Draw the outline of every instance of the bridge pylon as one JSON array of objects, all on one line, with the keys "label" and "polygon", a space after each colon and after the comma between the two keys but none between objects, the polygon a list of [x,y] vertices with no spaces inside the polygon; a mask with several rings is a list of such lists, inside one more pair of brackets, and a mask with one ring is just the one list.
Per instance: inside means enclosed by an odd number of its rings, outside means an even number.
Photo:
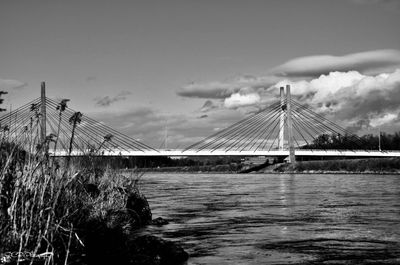
[{"label": "bridge pylon", "polygon": [[46,137],[46,126],[47,122],[46,111],[46,99],[45,86],[45,82],[41,82],[41,88],[40,107],[41,107],[40,114],[40,139],[41,143],[45,143]]},{"label": "bridge pylon", "polygon": [[295,151],[294,146],[293,131],[292,112],[292,105],[291,96],[290,85],[286,85],[287,108],[287,118],[288,134],[288,138],[289,158],[289,163],[295,163]]},{"label": "bridge pylon", "polygon": [[289,150],[289,163],[295,163],[295,156],[293,136],[293,130],[292,111],[291,96],[290,85],[286,85],[286,94],[285,91],[285,87],[280,87],[280,104],[279,131],[278,146],[280,151],[285,150],[285,126],[287,129],[287,150]]},{"label": "bridge pylon", "polygon": [[279,133],[279,137],[278,142],[279,150],[282,151],[284,150],[284,143],[285,125],[285,113],[286,109],[285,98],[285,94],[284,87],[280,87],[280,116]]}]

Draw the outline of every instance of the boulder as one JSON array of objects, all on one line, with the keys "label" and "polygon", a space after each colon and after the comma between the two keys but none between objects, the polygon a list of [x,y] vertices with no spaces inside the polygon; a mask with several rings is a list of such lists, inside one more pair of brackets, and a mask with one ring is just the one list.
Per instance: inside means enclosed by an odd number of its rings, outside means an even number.
[{"label": "boulder", "polygon": [[138,191],[134,191],[136,192],[131,192],[128,196],[126,205],[126,209],[127,209],[134,219],[139,219],[140,225],[144,226],[150,223],[152,219],[152,214],[147,200],[145,196]]},{"label": "boulder", "polygon": [[155,219],[154,219],[149,223],[152,225],[161,226],[169,224],[168,220],[161,218],[163,217],[159,217]]},{"label": "boulder", "polygon": [[141,257],[146,257],[154,262],[159,262],[156,264],[165,265],[177,265],[182,264],[188,260],[189,256],[188,254],[182,247],[171,241],[168,241],[155,236],[149,235],[145,235],[137,237],[130,242],[130,247],[133,260],[143,258]]},{"label": "boulder", "polygon": [[121,223],[121,219],[125,221],[124,215],[119,215],[118,210],[114,213],[108,213],[106,220],[100,220],[92,219],[87,222],[84,226],[79,228],[78,233],[85,246],[83,252],[85,254],[84,259],[84,263],[89,265],[96,264],[129,264],[129,257],[128,259],[129,252],[126,246],[126,236],[123,232],[121,227],[117,224]]},{"label": "boulder", "polygon": [[189,255],[182,247],[175,243],[170,241],[164,240],[158,237],[150,235],[135,236],[135,232],[129,235],[122,233],[120,228],[118,228],[118,224],[127,220],[126,213],[115,211],[106,222],[95,220],[88,222],[87,226],[82,228],[80,236],[84,243],[84,263],[89,265],[94,264],[122,264],[133,265],[175,265],[184,264],[188,259]]},{"label": "boulder", "polygon": [[106,215],[105,222],[108,229],[121,231],[123,234],[128,235],[132,233],[133,231],[141,226],[141,221],[139,217],[137,216],[135,212],[131,212],[131,211],[127,209],[125,210],[109,210]]}]

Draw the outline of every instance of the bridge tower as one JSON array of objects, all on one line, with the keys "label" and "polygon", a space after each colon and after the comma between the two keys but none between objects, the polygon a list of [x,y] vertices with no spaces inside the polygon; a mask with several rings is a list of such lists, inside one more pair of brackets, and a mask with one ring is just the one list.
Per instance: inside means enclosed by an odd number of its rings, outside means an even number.
[{"label": "bridge tower", "polygon": [[295,152],[294,147],[293,132],[292,113],[291,94],[290,89],[290,85],[286,85],[286,94],[287,112],[287,117],[288,137],[289,157],[289,163],[295,163]]},{"label": "bridge tower", "polygon": [[280,87],[280,118],[279,131],[278,146],[280,151],[284,150],[284,139],[285,121],[285,109],[286,111],[285,96],[284,87]]},{"label": "bridge tower", "polygon": [[[280,151],[284,150],[285,138],[285,126],[287,129],[287,133],[288,137],[287,141],[288,145],[287,146],[289,150],[289,163],[295,163],[295,156],[293,136],[292,108],[291,99],[290,85],[286,85],[286,96],[285,93],[285,87],[280,87],[280,117],[279,130],[278,147]],[[286,125],[285,122],[285,112],[286,114]]]},{"label": "bridge tower", "polygon": [[45,82],[41,82],[41,99],[40,103],[41,109],[40,114],[41,112],[40,122],[40,126],[41,130],[40,131],[40,135],[41,143],[44,143],[46,139],[46,99],[45,86]]}]

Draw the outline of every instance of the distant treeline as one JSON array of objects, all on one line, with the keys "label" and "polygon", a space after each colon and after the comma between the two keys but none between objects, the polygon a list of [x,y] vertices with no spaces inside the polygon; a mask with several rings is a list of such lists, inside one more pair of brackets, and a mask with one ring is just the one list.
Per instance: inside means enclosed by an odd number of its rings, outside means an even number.
[{"label": "distant treeline", "polygon": [[307,173],[311,172],[318,173],[341,172],[356,173],[366,173],[364,172],[373,173],[395,173],[399,172],[400,168],[400,158],[370,158],[366,159],[335,160],[313,161],[298,162],[295,164],[282,164],[278,167],[273,170],[276,172],[299,172]]},{"label": "distant treeline", "polygon": [[[339,150],[344,149],[349,149],[374,150],[379,150],[379,136],[370,134],[359,137],[354,135],[332,135],[324,134],[319,136],[311,143],[302,147],[304,149],[335,149]],[[393,134],[381,133],[380,140],[380,146],[381,150],[400,150],[400,131]]]},{"label": "distant treeline", "polygon": [[[217,157],[199,157],[181,158],[177,159],[169,157],[163,156],[146,156],[138,157],[94,157],[89,159],[91,160],[86,162],[91,163],[90,161],[96,161],[96,164],[100,164],[114,168],[155,168],[178,167],[214,167],[224,165],[232,165],[239,164],[241,157],[229,157],[225,156]],[[73,160],[80,160],[82,163],[82,158],[77,158],[73,158]],[[83,158],[87,160],[90,158]]]}]

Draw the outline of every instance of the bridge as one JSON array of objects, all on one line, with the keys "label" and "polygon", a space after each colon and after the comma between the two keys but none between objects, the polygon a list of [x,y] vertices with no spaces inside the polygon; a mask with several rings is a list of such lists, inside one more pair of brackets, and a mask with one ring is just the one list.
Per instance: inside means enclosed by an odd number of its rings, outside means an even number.
[{"label": "bridge", "polygon": [[[106,151],[99,154],[102,156],[166,156],[171,157],[202,156],[256,156],[289,157],[289,150],[255,151],[216,151],[208,150],[198,151],[192,150],[188,151],[180,150],[158,150],[156,151]],[[394,151],[380,151],[346,150],[326,150],[304,149],[295,151],[296,156],[335,157],[400,157],[400,152]],[[88,154],[89,152],[73,151],[70,156],[83,156]],[[62,151],[55,154],[57,156],[68,156],[68,152]]]},{"label": "bridge", "polygon": [[[83,156],[87,155],[100,156],[243,156],[261,156],[288,157],[290,162],[295,162],[296,156],[335,157],[400,157],[400,151],[393,151],[365,150],[366,145],[361,138],[315,112],[308,106],[302,105],[291,98],[290,86],[280,87],[280,101],[275,103],[240,121],[181,150],[158,150],[85,115],[69,108],[67,99],[58,101],[45,97],[45,83],[42,81],[41,97],[34,100],[0,117],[0,140],[15,143],[31,153],[43,153],[52,156]],[[319,145],[322,140],[325,145]]]}]

